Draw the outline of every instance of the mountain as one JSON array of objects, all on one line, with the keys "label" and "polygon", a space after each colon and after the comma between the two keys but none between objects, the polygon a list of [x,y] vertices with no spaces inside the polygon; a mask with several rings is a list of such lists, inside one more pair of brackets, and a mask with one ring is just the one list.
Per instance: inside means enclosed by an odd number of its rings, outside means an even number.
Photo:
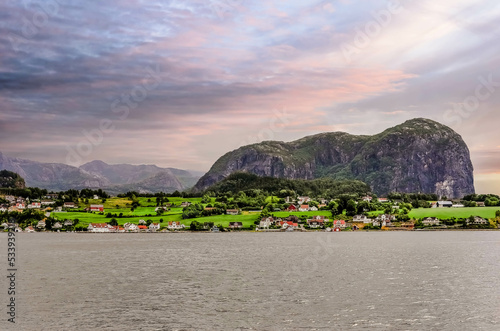
[{"label": "mountain", "polygon": [[25,178],[27,186],[38,187],[56,191],[60,190],[90,188],[101,188],[113,193],[121,193],[134,190],[146,192],[172,192],[176,190],[182,191],[192,187],[200,177],[183,170],[172,168],[161,168],[154,165],[131,165],[127,164],[109,165],[102,161],[93,161],[83,165],[80,168],[58,163],[44,163],[28,160],[8,157],[0,153],[0,168],[14,172]]},{"label": "mountain", "polygon": [[25,180],[20,176],[16,173],[9,171],[5,170],[1,170],[0,173],[0,188],[25,188]]},{"label": "mountain", "polygon": [[28,160],[8,157],[0,153],[0,169],[3,169],[15,172],[25,179],[27,186],[44,188],[50,190],[65,190],[73,188],[81,189],[86,187],[93,188],[101,188],[111,184],[106,178],[88,173],[82,169],[67,165],[58,163],[44,163]]},{"label": "mountain", "polygon": [[448,127],[431,120],[419,118],[411,120],[372,136],[362,136],[339,132],[318,134],[287,143],[274,141],[267,141],[242,147],[226,154],[217,160],[208,173],[203,176],[194,187],[195,192],[203,191],[237,171],[249,172],[261,176],[295,179],[312,179],[326,177],[337,179],[357,179],[369,184],[374,192],[383,196],[391,192],[411,192],[434,193],[452,198],[474,193],[473,168],[468,148],[461,136]]}]

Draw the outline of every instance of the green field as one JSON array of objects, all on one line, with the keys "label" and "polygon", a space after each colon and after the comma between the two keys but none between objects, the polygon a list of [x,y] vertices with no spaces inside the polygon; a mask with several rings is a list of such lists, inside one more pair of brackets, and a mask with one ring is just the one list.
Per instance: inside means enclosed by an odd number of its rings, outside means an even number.
[{"label": "green field", "polygon": [[[500,207],[467,207],[465,208],[424,208],[414,209],[410,211],[409,216],[415,219],[419,219],[427,217],[436,217],[440,219],[451,219],[452,217],[459,218],[467,218],[471,216],[477,216],[489,219],[495,217],[496,211],[500,210]],[[383,211],[371,212],[369,216],[375,216],[379,214],[383,213]]]},{"label": "green field", "polygon": [[[182,208],[176,207],[160,216],[156,216],[156,199],[152,197],[150,203],[147,198],[139,198],[141,205],[131,212],[131,201],[126,198],[109,198],[104,204],[104,216],[97,213],[89,213],[81,211],[56,213],[52,212],[52,217],[62,221],[66,219],[79,219],[79,225],[88,226],[89,223],[103,223],[108,222],[112,219],[105,217],[107,213],[119,215],[121,212],[125,217],[113,217],[117,220],[118,224],[122,225],[128,222],[137,224],[141,220],[150,220],[156,223],[163,219],[162,227],[165,227],[169,221],[181,221],[184,225],[189,226],[193,220],[201,223],[212,222],[217,225],[228,226],[230,222],[242,222],[243,227],[249,228],[258,218],[259,212],[244,212],[240,215],[219,215],[182,220]],[[314,212],[273,212],[273,216],[283,218],[292,215],[300,216],[305,215],[309,217],[317,215],[331,216],[330,211],[316,211]],[[184,201],[188,201],[192,203],[201,203],[201,198],[169,198],[170,203],[177,205]],[[101,200],[96,200],[90,199],[88,204],[102,204]],[[269,196],[268,200],[272,201],[278,198]],[[81,206],[86,205],[81,201]],[[214,203],[214,198],[211,202]],[[119,208],[116,208],[117,204]]]}]

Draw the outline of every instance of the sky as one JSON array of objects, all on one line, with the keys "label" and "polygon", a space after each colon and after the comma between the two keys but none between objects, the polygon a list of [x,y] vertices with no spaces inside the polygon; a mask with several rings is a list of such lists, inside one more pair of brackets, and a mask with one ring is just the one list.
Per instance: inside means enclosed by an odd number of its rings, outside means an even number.
[{"label": "sky", "polygon": [[290,141],[321,132],[345,131],[354,134],[375,134],[414,117],[429,118],[449,126],[459,133],[469,146],[475,170],[476,191],[500,194],[500,112],[500,3],[496,0],[488,1],[460,0],[380,1],[376,0],[300,1],[199,0],[183,1],[128,0],[124,1],[6,0],[0,4],[0,149],[5,155],[46,162],[60,162],[77,166],[96,159],[109,163],[154,164],[160,166],[205,171],[222,155],[243,145],[268,140]]}]

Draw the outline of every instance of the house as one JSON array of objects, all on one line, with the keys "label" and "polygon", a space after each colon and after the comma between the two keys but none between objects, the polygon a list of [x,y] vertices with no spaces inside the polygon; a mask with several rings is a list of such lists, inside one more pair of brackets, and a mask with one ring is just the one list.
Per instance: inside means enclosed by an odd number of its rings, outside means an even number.
[{"label": "house", "polygon": [[0,205],[0,212],[3,212],[8,211],[8,205]]},{"label": "house", "polygon": [[456,208],[463,208],[466,207],[462,204],[455,204],[451,207]]},{"label": "house", "polygon": [[486,219],[479,217],[476,216],[472,222],[469,220],[467,220],[467,224],[470,225],[488,225],[489,223],[490,222]]},{"label": "house", "polygon": [[368,224],[373,223],[373,220],[369,218],[365,215],[355,215],[353,218],[353,222],[363,223]]},{"label": "house", "polygon": [[147,222],[146,221],[141,219],[142,220],[139,220],[138,224],[141,225],[145,225]]},{"label": "house", "polygon": [[259,224],[259,228],[265,228],[269,229],[270,226],[275,223],[275,221],[273,217],[267,217],[262,218]]},{"label": "house", "polygon": [[125,231],[130,232],[137,232],[138,230],[138,225],[131,223],[125,223],[124,226]]},{"label": "house", "polygon": [[378,221],[382,221],[389,222],[394,221],[396,220],[396,216],[388,214],[382,214],[378,216],[377,216],[376,220]]},{"label": "house", "polygon": [[313,206],[308,209],[311,211],[318,211],[318,208],[314,206]]},{"label": "house", "polygon": [[42,200],[41,203],[41,205],[48,206],[46,205],[51,205],[55,204],[55,201],[49,200]]},{"label": "house", "polygon": [[335,229],[345,229],[346,227],[346,222],[343,220],[334,220],[333,223],[333,227],[335,232]]},{"label": "house", "polygon": [[327,219],[325,219],[325,216],[315,216],[310,219],[307,219],[307,223],[310,228],[322,228],[324,225],[324,223],[330,221]]},{"label": "house", "polygon": [[205,207],[204,210],[209,211],[215,210],[217,208],[211,207]]},{"label": "house", "polygon": [[148,230],[148,227],[145,225],[139,225],[138,228],[139,231],[144,232]]},{"label": "house", "polygon": [[37,209],[41,208],[41,203],[39,202],[33,202],[28,205],[28,209]]},{"label": "house", "polygon": [[36,231],[34,229],[32,226],[28,226],[25,230],[25,232],[31,233]]},{"label": "house", "polygon": [[191,205],[191,202],[182,202],[181,205],[181,207],[187,207]]},{"label": "house", "polygon": [[170,221],[168,224],[167,228],[170,230],[181,230],[185,228],[185,225],[178,221]]},{"label": "house", "polygon": [[93,198],[94,200],[98,200],[99,198],[99,196],[98,195],[94,195]]},{"label": "house", "polygon": [[227,209],[226,212],[226,214],[231,215],[237,215],[239,214],[239,210],[237,209]]},{"label": "house", "polygon": [[295,201],[292,197],[288,196],[285,198],[285,203],[291,203]]},{"label": "house", "polygon": [[290,212],[296,212],[298,209],[295,205],[291,204],[286,210]]},{"label": "house", "polygon": [[65,202],[63,206],[65,208],[76,208],[76,207],[75,203],[71,202]]},{"label": "house", "polygon": [[296,199],[298,199],[298,203],[301,204],[303,204],[311,201],[311,198],[307,196],[300,196]]},{"label": "house", "polygon": [[90,205],[90,211],[93,212],[104,212],[104,206],[102,205]]},{"label": "house", "polygon": [[45,195],[45,197],[43,198],[50,199],[57,199],[59,195],[60,194],[53,193],[52,193]]},{"label": "house", "polygon": [[53,229],[57,230],[62,228],[62,224],[60,222],[56,222],[52,227],[52,229]]},{"label": "house", "polygon": [[436,204],[437,207],[440,208],[451,208],[453,205],[454,204],[450,201],[438,201]]},{"label": "house", "polygon": [[441,224],[440,220],[435,217],[426,217],[422,222],[423,225],[426,226],[440,225]]},{"label": "house", "polygon": [[24,203],[16,203],[15,207],[18,209],[19,209],[21,210],[26,208],[24,207],[26,207]]},{"label": "house", "polygon": [[390,201],[389,200],[388,198],[378,198],[378,202],[382,203],[386,203]]},{"label": "house", "polygon": [[309,205],[305,204],[304,204],[299,207],[299,211],[308,211],[310,210]]},{"label": "house", "polygon": [[40,220],[37,224],[37,228],[40,229],[45,229],[46,225],[46,224],[45,220]]},{"label": "house", "polygon": [[160,228],[160,223],[151,223],[149,226],[149,230],[153,232],[158,231]]},{"label": "house", "polygon": [[243,225],[242,226],[242,222],[229,222],[229,224],[228,228],[231,229],[242,229]]},{"label": "house", "polygon": [[282,221],[281,220],[280,225],[283,229],[286,229],[290,228],[294,229],[298,228],[298,223],[295,223],[291,221]]},{"label": "house", "polygon": [[90,223],[88,227],[87,226],[87,231],[97,233],[104,233],[111,232],[108,230],[110,230],[107,223]]},{"label": "house", "polygon": [[476,206],[479,207],[485,207],[485,202],[476,202]]},{"label": "house", "polygon": [[319,204],[317,208],[320,209],[321,209],[327,206],[326,204]]},{"label": "house", "polygon": [[219,227],[218,229],[217,225],[215,225],[213,226],[211,231],[214,232],[219,232]]},{"label": "house", "polygon": [[73,221],[71,220],[65,220],[64,225],[66,227],[74,226],[73,225]]},{"label": "house", "polygon": [[365,196],[364,198],[363,196],[363,201],[370,202],[371,202],[372,198],[371,196]]}]

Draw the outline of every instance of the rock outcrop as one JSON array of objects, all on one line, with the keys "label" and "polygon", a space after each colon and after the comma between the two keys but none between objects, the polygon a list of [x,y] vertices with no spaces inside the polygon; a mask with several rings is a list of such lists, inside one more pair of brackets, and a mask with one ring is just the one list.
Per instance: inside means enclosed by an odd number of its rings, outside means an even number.
[{"label": "rock outcrop", "polygon": [[262,176],[297,179],[310,179],[328,177],[339,179],[358,179],[370,185],[375,193],[382,195],[392,192],[411,192],[434,193],[452,198],[474,193],[473,168],[468,147],[460,136],[450,128],[434,121],[420,118],[411,120],[373,136],[358,136],[340,132],[320,134],[303,138],[289,143],[270,141],[244,146],[221,157],[194,187],[194,191],[203,191],[236,171],[244,171]]}]

